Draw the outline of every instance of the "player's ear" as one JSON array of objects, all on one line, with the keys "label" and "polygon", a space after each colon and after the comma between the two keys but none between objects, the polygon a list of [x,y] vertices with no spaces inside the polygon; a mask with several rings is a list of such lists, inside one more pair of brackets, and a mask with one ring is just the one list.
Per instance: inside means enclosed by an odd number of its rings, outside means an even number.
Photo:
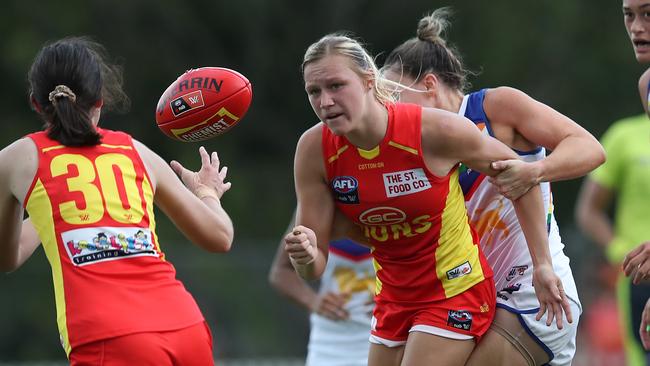
[{"label": "player's ear", "polygon": [[94,105],[94,107],[99,108],[101,108],[103,105],[103,99],[99,99]]},{"label": "player's ear", "polygon": [[366,88],[369,90],[373,89],[375,84],[375,80],[371,75],[368,75],[367,79],[366,77]]},{"label": "player's ear", "polygon": [[437,76],[432,73],[428,73],[423,77],[422,82],[426,90],[430,92],[437,92],[438,86],[439,81]]}]

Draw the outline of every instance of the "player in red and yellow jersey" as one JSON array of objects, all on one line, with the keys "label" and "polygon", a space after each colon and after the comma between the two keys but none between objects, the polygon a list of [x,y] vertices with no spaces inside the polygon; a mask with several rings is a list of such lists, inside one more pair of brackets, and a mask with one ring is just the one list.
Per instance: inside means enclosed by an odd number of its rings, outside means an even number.
[{"label": "player in red and yellow jersey", "polygon": [[[459,179],[464,193],[469,217],[480,238],[480,246],[493,271],[497,294],[497,310],[491,327],[470,357],[467,365],[524,366],[537,365],[570,366],[576,350],[576,337],[582,306],[554,215],[550,181],[575,178],[587,173],[606,160],[603,149],[591,134],[567,117],[516,89],[507,87],[490,88],[464,94],[468,74],[457,51],[443,36],[449,24],[450,8],[444,7],[424,16],[418,21],[416,35],[395,48],[386,58],[382,75],[409,87],[399,92],[399,101],[450,111],[470,119],[483,134],[494,137],[513,149],[522,158],[493,163],[503,169],[499,175],[488,179],[480,172],[462,167]],[[548,249],[532,247],[521,228],[512,201],[538,183],[541,188],[547,214],[548,244]],[[543,291],[555,287],[564,299],[560,304],[539,302],[537,294],[544,298]],[[543,317],[546,307],[559,305],[565,312],[566,318],[560,311],[553,324]],[[540,283],[540,279],[550,280],[551,286]],[[554,151],[547,158],[546,149]]]},{"label": "player in red and yellow jersey", "polygon": [[[380,77],[372,58],[358,42],[346,36],[328,35],[309,47],[303,61],[305,88],[313,109],[322,122],[305,132],[298,143],[295,161],[295,182],[298,201],[297,226],[285,238],[285,247],[297,272],[307,279],[319,278],[327,262],[327,246],[333,226],[348,225],[362,229],[348,232],[356,240],[371,246],[377,272],[377,295],[370,341],[369,365],[464,365],[476,342],[488,328],[494,314],[495,294],[491,271],[477,245],[478,241],[469,226],[462,191],[458,182],[459,161],[490,175],[497,173],[489,167],[492,161],[517,157],[515,153],[498,141],[482,135],[468,119],[449,112],[393,102],[392,91],[395,85]],[[547,247],[543,205],[539,187],[535,187],[514,203],[527,238],[542,247]],[[549,309],[549,316],[553,317],[557,309]]]},{"label": "player in red and yellow jersey", "polygon": [[[198,173],[189,171],[176,162],[171,165],[184,181],[185,185],[159,156],[126,134],[97,127],[102,106],[123,94],[116,71],[103,61],[101,46],[83,38],[69,38],[45,46],[36,57],[29,74],[33,106],[45,121],[45,129],[18,140],[0,152],[0,214],[1,232],[5,239],[0,246],[0,263],[4,271],[13,270],[22,264],[41,241],[52,269],[57,311],[57,321],[63,347],[72,365],[100,364],[121,365],[213,365],[212,342],[210,332],[194,299],[175,277],[175,269],[165,258],[155,230],[154,204],[158,205],[188,238],[208,251],[221,252],[229,250],[233,237],[232,222],[220,204],[220,197],[231,185],[224,182],[226,168],[220,169],[216,153],[209,154],[201,147],[202,168]],[[27,210],[30,218],[23,224],[23,209]]]}]

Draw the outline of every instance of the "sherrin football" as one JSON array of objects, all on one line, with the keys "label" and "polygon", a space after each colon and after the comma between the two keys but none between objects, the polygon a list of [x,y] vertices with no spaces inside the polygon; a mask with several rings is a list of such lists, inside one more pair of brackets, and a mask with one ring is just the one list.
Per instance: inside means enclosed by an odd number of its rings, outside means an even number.
[{"label": "sherrin football", "polygon": [[183,74],[167,88],[158,101],[156,112],[156,122],[159,128],[168,136],[176,140],[187,142],[194,142],[209,139],[225,132],[237,124],[245,115],[250,105],[252,98],[252,86],[248,79],[238,72],[230,69],[218,67],[204,67],[188,70]]}]

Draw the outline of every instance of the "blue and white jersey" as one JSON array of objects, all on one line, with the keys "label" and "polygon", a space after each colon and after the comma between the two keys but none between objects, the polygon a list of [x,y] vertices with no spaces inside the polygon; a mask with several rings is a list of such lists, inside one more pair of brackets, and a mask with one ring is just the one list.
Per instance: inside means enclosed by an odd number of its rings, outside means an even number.
[{"label": "blue and white jersey", "polygon": [[375,273],[370,249],[346,239],[330,242],[328,263],[321,279],[319,293],[330,292],[344,294],[348,299],[345,307],[351,317],[346,321],[334,321],[315,313],[311,314],[310,319],[311,327],[306,366],[367,365],[371,318],[374,305],[373,299],[375,288]]},{"label": "blue and white jersey", "polygon": [[[500,194],[496,188],[481,173],[462,166],[459,178],[465,197],[466,205],[472,226],[479,234],[480,244],[489,263],[493,267],[495,284],[498,294],[498,302],[505,303],[520,310],[528,310],[539,307],[536,298],[533,303],[528,301],[512,304],[511,295],[525,287],[532,287],[532,262],[524,235],[518,221],[512,202]],[[540,184],[547,215],[546,219],[551,256],[555,272],[562,280],[567,296],[579,303],[577,291],[569,264],[569,259],[563,252],[564,245],[561,240],[558,227],[553,214],[553,205],[551,189],[548,181]],[[458,114],[470,119],[485,134],[494,137],[492,127],[483,107],[486,89],[465,95]],[[542,146],[530,151],[516,151],[522,160],[529,162],[537,161],[545,158],[546,152]]]}]

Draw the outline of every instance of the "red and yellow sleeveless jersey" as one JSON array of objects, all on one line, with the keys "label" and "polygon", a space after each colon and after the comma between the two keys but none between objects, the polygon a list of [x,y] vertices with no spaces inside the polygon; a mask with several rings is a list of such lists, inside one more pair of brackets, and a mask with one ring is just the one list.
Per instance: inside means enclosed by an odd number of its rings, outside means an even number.
[{"label": "red and yellow sleeveless jersey", "polygon": [[34,142],[38,150],[38,169],[25,200],[25,206],[42,242],[51,267],[55,291],[58,327],[62,343],[67,355],[75,346],[94,341],[137,332],[179,329],[202,321],[203,317],[193,298],[175,277],[175,269],[165,258],[156,237],[152,186],[142,161],[128,134],[98,128],[103,137],[100,145],[89,147],[67,147],[51,139],[43,131],[28,135]]},{"label": "red and yellow sleeveless jersey", "polygon": [[336,136],[323,124],[322,143],[328,181],[338,209],[360,227],[371,244],[377,276],[376,290],[379,300],[398,302],[413,302],[436,301],[452,297],[493,275],[479,248],[477,238],[469,225],[462,191],[458,181],[458,169],[454,168],[444,177],[435,176],[426,168],[421,147],[421,107],[413,104],[388,104],[388,125],[385,137],[373,150],[363,150],[354,146],[343,136]]}]

